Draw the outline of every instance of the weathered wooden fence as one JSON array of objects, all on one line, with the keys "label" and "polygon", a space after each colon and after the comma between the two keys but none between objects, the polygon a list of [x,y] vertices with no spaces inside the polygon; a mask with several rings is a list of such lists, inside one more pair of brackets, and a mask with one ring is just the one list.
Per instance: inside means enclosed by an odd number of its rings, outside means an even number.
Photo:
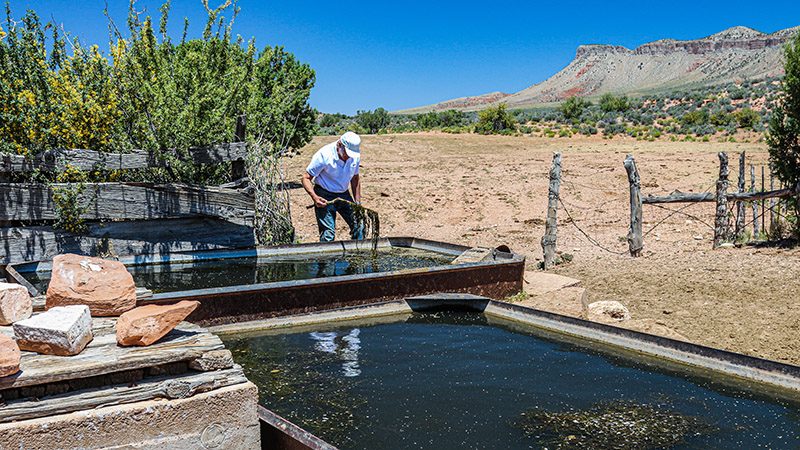
[{"label": "weathered wooden fence", "polygon": [[[4,247],[0,254],[0,264],[47,259],[61,252],[152,256],[169,252],[202,249],[249,247],[255,243],[252,227],[255,214],[254,198],[249,191],[225,187],[202,187],[179,184],[132,183],[83,183],[79,194],[80,216],[86,223],[86,231],[78,235],[53,227],[58,218],[53,192],[63,185],[38,183],[8,183],[10,175],[15,172],[45,171],[49,172],[62,171],[68,167],[83,171],[96,170],[125,170],[164,166],[163,160],[155,160],[144,150],[136,150],[126,153],[107,153],[88,150],[52,150],[30,159],[18,155],[0,154],[0,232]],[[241,175],[247,148],[243,142],[202,148],[193,148],[184,153],[173,152],[174,157],[200,164],[232,163],[234,174]]]},{"label": "weathered wooden fence", "polygon": [[[761,191],[756,191],[755,167],[751,164],[750,169],[751,184],[749,192],[745,191],[746,179],[746,157],[743,151],[739,158],[739,175],[736,192],[728,192],[730,185],[729,181],[728,154],[722,151],[718,155],[720,163],[719,173],[715,192],[691,193],[676,192],[662,196],[641,196],[639,176],[632,158],[629,154],[625,161],[625,167],[628,172],[631,196],[631,223],[628,238],[630,255],[639,256],[643,244],[642,223],[642,204],[655,204],[716,202],[716,209],[714,227],[714,248],[742,237],[746,227],[746,202],[751,202],[753,219],[753,237],[758,236],[760,231],[766,233],[766,200],[769,199],[770,227],[776,224],[776,200],[800,195],[800,185],[774,190],[774,179],[770,175],[770,190],[765,190],[765,171],[762,165]],[[729,214],[729,202],[735,202],[735,214]],[[735,225],[731,226],[731,216],[735,216]]]}]

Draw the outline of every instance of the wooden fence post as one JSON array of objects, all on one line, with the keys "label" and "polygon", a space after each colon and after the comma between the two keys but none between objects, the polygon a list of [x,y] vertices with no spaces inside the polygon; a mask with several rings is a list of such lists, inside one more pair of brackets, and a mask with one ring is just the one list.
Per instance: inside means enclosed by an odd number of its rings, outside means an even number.
[{"label": "wooden fence post", "polygon": [[[777,230],[776,223],[776,214],[775,210],[776,206],[776,202],[774,198],[770,198],[769,202],[770,216],[770,225],[768,233],[770,237],[770,239],[774,239]],[[770,171],[770,191],[774,190],[774,177],[772,171]]]},{"label": "wooden fence post", "polygon": [[[765,208],[766,202],[764,199],[761,199],[761,228],[762,232],[766,234],[769,230],[767,229],[765,220],[766,212]],[[761,192],[765,192],[765,168],[762,164],[761,169]]]},{"label": "wooden fence post", "polygon": [[633,156],[628,154],[624,162],[624,166],[627,172],[630,189],[630,223],[627,238],[630,253],[632,257],[640,257],[643,246],[642,221],[642,200],[640,190],[640,177]]},{"label": "wooden fence post", "polygon": [[[235,181],[247,177],[245,160],[243,159],[232,160],[231,167],[231,171],[232,181]],[[235,140],[238,142],[245,142],[246,134],[246,117],[244,113],[241,113],[237,116],[235,132]]]},{"label": "wooden fence post", "polygon": [[[753,218],[753,240],[757,240],[759,233],[758,203],[757,201],[752,201],[751,203]],[[750,164],[750,173],[751,183],[750,192],[753,193],[755,192],[756,183],[755,172],[755,168],[753,164]]]},{"label": "wooden fence post", "polygon": [[544,269],[548,269],[553,267],[555,263],[556,242],[557,234],[557,212],[559,200],[559,195],[561,171],[561,153],[556,151],[553,155],[553,160],[551,169],[549,173],[549,180],[548,203],[545,233],[541,240],[544,257]]},{"label": "wooden fence post", "polygon": [[716,213],[713,248],[717,248],[728,239],[729,223],[728,219],[727,202],[728,177],[729,173],[728,166],[728,155],[724,152],[720,152],[718,155],[720,162],[719,178],[716,185]]},{"label": "wooden fence post", "polygon": [[[735,238],[738,242],[741,239],[744,232],[745,224],[745,203],[740,200],[736,202],[737,211],[735,229]],[[745,189],[745,151],[742,151],[739,156],[739,165],[738,188],[738,193],[744,193]]]}]

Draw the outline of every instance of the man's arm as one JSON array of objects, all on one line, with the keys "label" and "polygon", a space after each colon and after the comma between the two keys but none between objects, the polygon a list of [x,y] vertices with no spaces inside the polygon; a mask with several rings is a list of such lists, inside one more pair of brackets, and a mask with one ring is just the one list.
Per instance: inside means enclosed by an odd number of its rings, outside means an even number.
[{"label": "man's arm", "polygon": [[350,182],[353,195],[353,200],[354,198],[355,203],[361,203],[361,190],[360,179],[359,174],[355,174],[351,179],[351,182]]},{"label": "man's arm", "polygon": [[313,185],[313,178],[308,172],[304,172],[302,179],[302,184],[305,190],[309,195],[313,201],[316,207],[324,207],[327,205],[327,201],[319,196],[314,192]]}]

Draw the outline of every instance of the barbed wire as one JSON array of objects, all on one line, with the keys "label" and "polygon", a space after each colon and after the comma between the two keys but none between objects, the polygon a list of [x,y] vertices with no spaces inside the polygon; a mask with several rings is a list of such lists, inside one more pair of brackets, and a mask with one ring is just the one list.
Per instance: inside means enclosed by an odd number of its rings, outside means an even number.
[{"label": "barbed wire", "polygon": [[559,202],[566,213],[571,224],[582,234],[583,234],[590,243],[607,252],[618,255],[624,255],[628,252],[620,252],[608,249],[607,247],[603,246],[600,242],[593,238],[586,232],[578,226],[576,221],[572,216],[569,210],[561,199],[559,194],[558,198]]}]

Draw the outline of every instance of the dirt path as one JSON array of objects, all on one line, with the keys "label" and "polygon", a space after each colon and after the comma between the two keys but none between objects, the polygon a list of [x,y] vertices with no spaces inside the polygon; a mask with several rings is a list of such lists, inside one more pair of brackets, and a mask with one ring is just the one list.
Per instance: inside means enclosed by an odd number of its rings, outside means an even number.
[{"label": "dirt path", "polygon": [[[508,245],[515,251],[526,255],[532,269],[542,257],[540,243],[547,200],[547,176],[553,151],[563,151],[562,198],[577,224],[611,251],[625,252],[629,207],[626,175],[622,163],[627,153],[634,153],[641,174],[644,194],[665,194],[677,189],[686,192],[700,192],[713,187],[718,168],[717,151],[731,152],[732,184],[736,184],[735,153],[744,150],[755,163],[766,163],[767,155],[764,144],[640,142],[634,140],[564,139],[435,134],[365,136],[363,147],[362,179],[365,204],[381,213],[382,235],[407,235],[476,246]],[[629,308],[634,319],[651,319],[698,343],[800,365],[800,276],[800,249],[751,248],[711,250],[712,230],[701,222],[713,223],[713,204],[696,204],[685,210],[702,220],[694,220],[675,214],[645,238],[644,257],[636,259],[611,253],[589,243],[559,210],[559,249],[574,255],[573,261],[553,271],[580,279],[589,291],[589,300],[619,300]],[[305,208],[311,202],[301,188],[291,192],[297,237],[304,242],[318,239],[313,211]],[[314,151],[335,137],[319,137],[286,163],[290,181],[299,178]],[[644,231],[668,214],[647,204],[644,210]],[[338,237],[346,236],[344,224],[339,222]]]}]

